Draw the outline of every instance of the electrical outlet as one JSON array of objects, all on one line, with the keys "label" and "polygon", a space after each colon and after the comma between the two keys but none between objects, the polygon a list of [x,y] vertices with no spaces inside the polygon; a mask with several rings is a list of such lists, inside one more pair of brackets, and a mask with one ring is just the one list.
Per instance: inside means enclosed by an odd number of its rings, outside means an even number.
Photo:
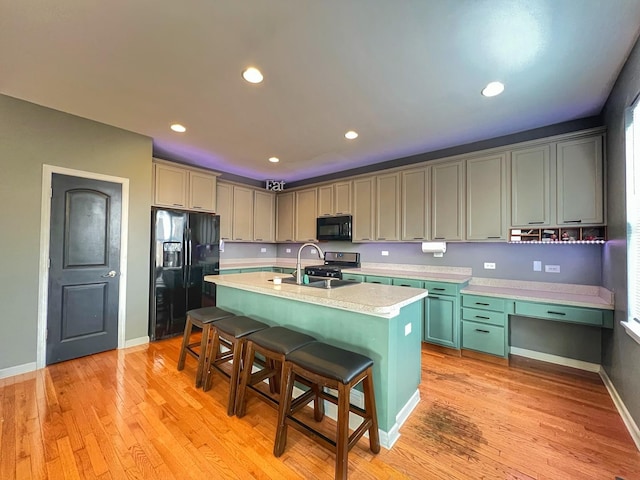
[{"label": "electrical outlet", "polygon": [[541,261],[533,261],[533,271],[540,272],[542,271],[542,266]]},{"label": "electrical outlet", "polygon": [[495,262],[484,262],[484,269],[496,269],[496,265]]},{"label": "electrical outlet", "polygon": [[385,250],[381,251],[381,255],[384,256],[388,256],[389,254],[389,252],[387,251],[383,251]]},{"label": "electrical outlet", "polygon": [[267,249],[263,247],[260,249],[261,254],[262,253],[266,253],[267,251]]},{"label": "electrical outlet", "polygon": [[409,323],[405,325],[405,336],[407,336],[411,333],[412,329],[411,323]]},{"label": "electrical outlet", "polygon": [[548,273],[560,273],[560,265],[545,265],[545,272]]},{"label": "electrical outlet", "polygon": [[291,248],[286,248],[285,251],[287,253],[291,253]]},{"label": "electrical outlet", "polygon": [[317,254],[317,250],[312,248],[310,251],[311,255],[315,255]]}]

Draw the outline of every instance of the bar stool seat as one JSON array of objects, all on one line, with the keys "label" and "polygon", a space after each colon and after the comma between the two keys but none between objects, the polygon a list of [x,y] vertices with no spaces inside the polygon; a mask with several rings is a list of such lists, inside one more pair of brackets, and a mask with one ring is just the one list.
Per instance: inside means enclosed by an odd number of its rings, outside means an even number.
[{"label": "bar stool seat", "polygon": [[[187,353],[198,360],[195,382],[196,387],[200,387],[203,380],[204,367],[210,341],[211,324],[224,318],[235,317],[234,313],[213,306],[189,310],[187,313],[184,333],[179,356],[177,368],[180,371],[184,369],[185,361]],[[192,329],[195,326],[202,330],[202,335],[200,341],[191,342]]]},{"label": "bar stool seat", "polygon": [[[269,325],[245,316],[234,316],[215,321],[212,325],[212,337],[210,353],[207,357],[204,372],[203,390],[208,391],[211,387],[213,368],[215,368],[225,375],[229,377],[228,413],[229,417],[235,413],[235,404],[237,388],[239,381],[239,374],[248,335],[269,328]],[[220,367],[227,362],[232,362],[230,375]],[[228,350],[222,352],[220,345],[225,346]]]},{"label": "bar stool seat", "polygon": [[[369,432],[369,449],[376,454],[380,451],[380,447],[373,379],[373,360],[364,355],[321,342],[312,342],[292,352],[287,356],[283,370],[283,387],[278,416],[278,424],[273,454],[278,457],[283,453],[286,445],[288,424],[292,426],[336,454],[336,462],[335,479],[346,479],[348,471],[348,452],[367,431]],[[339,396],[335,397],[321,389],[319,397],[338,405],[337,432],[334,440],[293,415],[311,400],[292,397],[294,382],[301,378],[318,385],[336,390]],[[363,381],[364,410],[350,403],[351,389]],[[349,436],[349,415],[350,411],[362,418],[362,423]],[[322,420],[315,415],[315,421]]]},{"label": "bar stool seat", "polygon": [[[279,401],[279,394],[282,377],[282,367],[287,355],[301,347],[315,341],[315,337],[280,326],[275,326],[252,334],[248,336],[236,402],[236,415],[240,417],[244,416],[246,411],[246,398],[249,391],[257,393],[258,397],[277,408]],[[253,373],[253,367],[256,362],[256,352],[264,357],[264,363],[263,368]],[[269,394],[253,387],[266,379],[269,379]]]}]

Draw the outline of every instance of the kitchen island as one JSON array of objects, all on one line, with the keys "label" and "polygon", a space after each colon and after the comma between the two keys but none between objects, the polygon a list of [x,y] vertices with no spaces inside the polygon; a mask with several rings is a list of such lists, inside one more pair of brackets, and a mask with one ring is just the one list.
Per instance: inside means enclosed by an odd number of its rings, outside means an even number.
[{"label": "kitchen island", "polygon": [[[399,436],[399,428],[419,401],[418,385],[421,379],[421,338],[423,298],[427,296],[427,290],[415,288],[363,283],[328,289],[284,283],[275,286],[271,279],[279,275],[269,272],[205,276],[205,280],[217,284],[217,306],[235,313],[252,317],[269,324],[285,326],[314,336],[319,340],[369,356],[374,362],[374,379],[381,445],[390,448]],[[355,405],[362,405],[361,395],[351,399]],[[328,405],[327,414],[334,417],[333,405]]]}]

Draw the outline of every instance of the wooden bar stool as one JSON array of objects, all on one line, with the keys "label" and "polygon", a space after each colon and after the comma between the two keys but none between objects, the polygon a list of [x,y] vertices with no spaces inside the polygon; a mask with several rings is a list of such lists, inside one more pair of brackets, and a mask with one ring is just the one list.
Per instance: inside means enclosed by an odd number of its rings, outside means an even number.
[{"label": "wooden bar stool", "polygon": [[[368,430],[369,434],[369,449],[376,454],[380,451],[380,447],[372,368],[374,361],[363,355],[320,342],[313,342],[298,349],[288,355],[283,368],[283,388],[279,407],[277,432],[274,447],[274,454],[277,458],[284,452],[287,438],[287,426],[291,425],[320,444],[328,448],[336,454],[335,479],[346,479],[348,471],[348,452]],[[310,401],[299,401],[301,397],[293,398],[294,380],[298,381],[300,377],[314,384],[336,390],[338,394],[337,398],[321,389],[319,393],[320,398],[330,401],[338,406],[337,431],[335,439],[331,439],[293,415]],[[351,389],[363,381],[364,410],[350,403]],[[362,416],[363,421],[353,433],[349,435],[349,412]],[[320,419],[315,415],[315,421]]]},{"label": "wooden bar stool", "polygon": [[[239,381],[239,374],[248,335],[269,328],[269,325],[245,316],[234,316],[215,321],[212,325],[212,336],[210,352],[207,356],[204,372],[203,390],[208,391],[211,387],[213,368],[215,368],[229,378],[229,390],[227,415],[232,416],[235,412],[235,404],[237,388]],[[230,375],[220,367],[227,362],[232,362]],[[226,346],[227,350],[223,352],[220,345]]]},{"label": "wooden bar stool", "polygon": [[[246,411],[246,398],[249,391],[258,394],[257,396],[271,405],[277,408],[280,396],[279,392],[282,379],[282,366],[287,355],[301,347],[315,341],[314,337],[280,326],[276,326],[252,334],[247,337],[247,341],[236,401],[236,416],[243,417]],[[254,386],[269,378],[269,394]],[[259,362],[262,368],[253,373],[253,367],[256,362],[256,353],[264,357],[264,362]]]},{"label": "wooden bar stool", "polygon": [[[180,371],[184,369],[185,361],[187,353],[198,360],[195,382],[196,387],[200,387],[203,380],[204,367],[210,339],[210,332],[211,324],[216,321],[221,319],[235,316],[235,314],[214,306],[190,310],[187,313],[186,322],[178,362],[177,369]],[[192,331],[194,325],[202,330],[202,336],[199,342],[190,342]]]}]

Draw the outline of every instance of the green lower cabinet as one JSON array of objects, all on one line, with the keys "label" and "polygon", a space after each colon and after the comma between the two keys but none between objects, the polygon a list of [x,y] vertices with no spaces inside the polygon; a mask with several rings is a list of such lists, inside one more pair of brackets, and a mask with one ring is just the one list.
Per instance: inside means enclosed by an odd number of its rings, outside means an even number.
[{"label": "green lower cabinet", "polygon": [[463,348],[470,349],[503,357],[506,355],[505,332],[504,327],[468,321],[462,321],[462,335],[463,339],[462,344]]},{"label": "green lower cabinet", "polygon": [[368,283],[376,283],[380,284],[391,285],[392,283],[392,278],[388,277],[374,276],[368,275],[366,276],[365,277],[365,282]]},{"label": "green lower cabinet", "polygon": [[351,280],[363,283],[365,281],[365,277],[362,275],[346,273],[342,273],[342,279],[345,280]]},{"label": "green lower cabinet", "polygon": [[459,315],[460,310],[458,296],[430,295],[425,299],[424,312],[424,319],[423,340],[427,342],[433,343],[452,348],[459,349],[459,326],[460,322]]},{"label": "green lower cabinet", "polygon": [[473,350],[501,357],[508,357],[508,314],[513,311],[512,303],[500,298],[462,294],[462,348]]},{"label": "green lower cabinet", "polygon": [[424,288],[423,285],[423,281],[419,280],[399,278],[393,278],[392,281],[392,285],[397,286],[401,286],[417,288]]}]

